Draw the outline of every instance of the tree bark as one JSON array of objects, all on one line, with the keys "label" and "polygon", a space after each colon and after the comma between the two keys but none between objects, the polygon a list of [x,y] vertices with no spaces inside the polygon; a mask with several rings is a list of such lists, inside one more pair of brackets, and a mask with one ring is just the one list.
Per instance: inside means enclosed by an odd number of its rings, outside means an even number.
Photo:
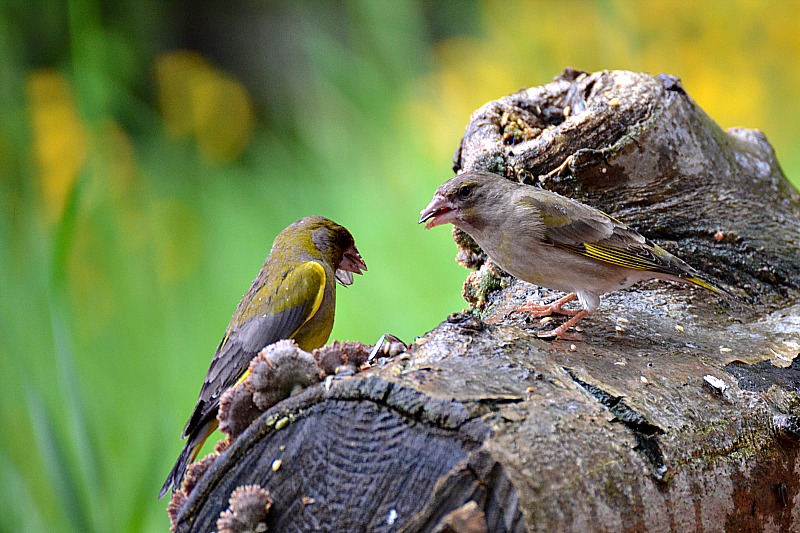
[{"label": "tree bark", "polygon": [[477,270],[465,282],[465,295],[474,312],[453,315],[414,344],[408,352],[356,374],[326,380],[270,408],[225,450],[198,482],[176,514],[176,531],[213,531],[235,487],[255,483],[268,490],[273,502],[263,522],[272,531],[785,531],[800,530],[800,363],[795,361],[800,351],[800,199],[783,174],[763,133],[740,129],[722,131],[688,96],[676,78],[619,71],[590,73],[567,70],[551,84],[521,91],[485,105],[473,114],[455,159],[455,168],[487,170],[555,190],[606,211],[690,263],[740,291],[743,302],[727,305],[709,293],[665,282],[650,282],[606,296],[599,311],[583,321],[583,340],[547,342],[534,335],[542,325],[508,312],[527,300],[556,295],[503,275],[464,235],[456,234],[460,261]]}]

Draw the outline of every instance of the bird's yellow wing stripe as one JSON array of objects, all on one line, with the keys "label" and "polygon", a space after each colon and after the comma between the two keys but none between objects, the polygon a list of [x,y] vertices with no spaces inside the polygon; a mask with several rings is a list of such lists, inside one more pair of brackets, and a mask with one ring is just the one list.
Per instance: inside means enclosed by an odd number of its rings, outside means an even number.
[{"label": "bird's yellow wing stripe", "polygon": [[584,247],[585,251],[583,255],[612,264],[638,270],[656,270],[663,266],[659,262],[639,256],[623,249],[615,248],[589,243],[584,243]]},{"label": "bird's yellow wing stripe", "polygon": [[294,337],[298,330],[316,314],[322,303],[324,296],[326,284],[326,273],[323,267],[318,263],[314,261],[309,261],[294,269],[284,282],[288,292],[291,292],[292,297],[287,296],[287,303],[286,307],[290,307],[294,305],[302,305],[302,302],[293,302],[292,299],[300,295],[304,296],[314,294],[314,300],[303,321],[292,333],[291,337]]}]

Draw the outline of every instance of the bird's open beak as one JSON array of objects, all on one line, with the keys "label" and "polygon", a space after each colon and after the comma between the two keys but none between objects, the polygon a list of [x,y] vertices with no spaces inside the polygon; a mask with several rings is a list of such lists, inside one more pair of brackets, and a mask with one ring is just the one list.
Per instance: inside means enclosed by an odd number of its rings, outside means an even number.
[{"label": "bird's open beak", "polygon": [[367,266],[354,245],[344,252],[344,253],[335,274],[336,281],[344,286],[348,286],[352,284],[353,280],[353,274],[362,274],[362,271],[367,271]]},{"label": "bird's open beak", "polygon": [[421,211],[421,216],[418,223],[422,223],[427,221],[425,228],[430,229],[434,227],[448,223],[454,223],[457,218],[457,210],[453,208],[451,203],[437,192],[427,207]]}]

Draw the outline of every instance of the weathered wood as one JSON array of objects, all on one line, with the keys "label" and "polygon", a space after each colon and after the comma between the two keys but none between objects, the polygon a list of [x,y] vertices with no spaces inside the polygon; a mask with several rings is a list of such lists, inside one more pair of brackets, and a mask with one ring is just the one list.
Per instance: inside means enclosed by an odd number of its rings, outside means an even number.
[{"label": "weathered wood", "polygon": [[481,312],[454,315],[398,357],[382,365],[308,389],[268,410],[217,459],[199,482],[178,515],[177,531],[211,531],[235,487],[254,482],[269,490],[273,502],[266,521],[273,530],[422,531],[800,531],[800,363],[794,362],[800,351],[800,198],[784,177],[763,134],[748,130],[721,131],[695,104],[674,78],[623,72],[582,73],[569,70],[549,85],[522,91],[490,103],[473,114],[455,161],[457,168],[490,170],[550,188],[608,211],[695,266],[740,289],[747,303],[727,305],[705,292],[662,282],[647,283],[605,297],[600,310],[583,321],[584,337],[580,342],[544,341],[534,335],[540,324],[507,312],[526,299],[552,294],[503,276],[461,234],[459,258],[477,270],[466,282],[465,295]]}]

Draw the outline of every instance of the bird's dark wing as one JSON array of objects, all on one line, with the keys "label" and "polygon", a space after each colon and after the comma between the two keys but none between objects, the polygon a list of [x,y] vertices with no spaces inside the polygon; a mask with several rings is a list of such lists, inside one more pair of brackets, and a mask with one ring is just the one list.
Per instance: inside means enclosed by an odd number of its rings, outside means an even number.
[{"label": "bird's dark wing", "polygon": [[292,338],[296,333],[318,310],[323,300],[327,276],[324,268],[317,262],[309,261],[292,268],[278,283],[277,289],[267,283],[252,296],[234,316],[238,320],[233,320],[220,344],[208,370],[193,413],[184,429],[184,436],[189,435],[210,416],[215,416],[221,394],[244,376],[252,358],[264,347],[281,339]]},{"label": "bird's dark wing", "polygon": [[681,277],[697,274],[690,266],[617,220],[594,208],[562,196],[543,191],[536,191],[525,196],[523,200],[537,210],[544,226],[544,236],[547,243],[579,255],[625,268],[662,273]]}]

